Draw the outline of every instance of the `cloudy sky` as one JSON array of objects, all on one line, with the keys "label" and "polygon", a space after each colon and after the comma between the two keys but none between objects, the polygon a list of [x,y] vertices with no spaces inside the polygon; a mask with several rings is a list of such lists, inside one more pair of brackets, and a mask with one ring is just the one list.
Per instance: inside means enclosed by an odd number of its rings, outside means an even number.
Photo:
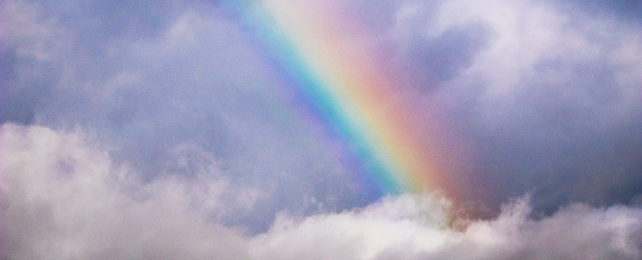
[{"label": "cloudy sky", "polygon": [[[281,0],[254,1],[146,0],[121,2],[65,0],[55,1],[0,0],[0,259],[638,259],[642,258],[642,1],[427,0],[375,1],[310,0],[292,2],[288,14],[299,19],[285,19],[261,6],[282,4]],[[420,190],[390,192],[373,180],[368,161],[358,159],[353,142],[340,137],[333,122],[314,115],[316,109],[291,90],[311,87],[291,82],[300,68],[279,65],[280,56],[291,53],[260,40],[262,29],[279,26],[313,32],[312,25],[320,25],[336,36],[319,45],[330,51],[349,45],[350,52],[382,66],[380,77],[394,80],[394,101],[408,107],[400,117],[410,120],[418,141],[429,145],[430,161],[439,162],[439,173],[424,173],[449,184]],[[300,34],[293,34],[285,43],[302,52]],[[291,23],[270,24],[261,15]],[[367,63],[345,62],[346,66]]]}]

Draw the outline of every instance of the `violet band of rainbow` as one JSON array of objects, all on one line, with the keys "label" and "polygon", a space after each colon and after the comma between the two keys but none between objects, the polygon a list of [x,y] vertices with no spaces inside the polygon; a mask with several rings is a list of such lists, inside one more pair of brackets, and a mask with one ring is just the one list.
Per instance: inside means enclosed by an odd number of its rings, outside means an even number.
[{"label": "violet band of rainbow", "polygon": [[325,19],[331,16],[335,21],[315,19],[315,13],[328,8],[310,5],[304,1],[237,1],[230,1],[242,13],[243,19],[267,54],[283,74],[288,78],[290,87],[295,88],[299,96],[322,120],[324,124],[344,143],[350,147],[364,174],[375,183],[385,193],[418,192],[434,191],[444,184],[444,174],[434,159],[432,152],[421,139],[417,129],[407,117],[412,112],[405,104],[396,99],[401,84],[390,77],[385,62],[348,44],[336,29],[338,25],[357,26],[345,17],[324,15]]}]

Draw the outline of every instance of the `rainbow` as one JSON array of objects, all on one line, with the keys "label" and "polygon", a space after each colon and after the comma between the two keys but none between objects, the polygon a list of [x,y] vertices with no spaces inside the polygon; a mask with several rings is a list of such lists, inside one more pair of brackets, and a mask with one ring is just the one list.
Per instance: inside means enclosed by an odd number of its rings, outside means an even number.
[{"label": "rainbow", "polygon": [[[400,96],[399,90],[402,83],[390,73],[389,64],[359,46],[352,45],[342,37],[346,33],[336,29],[358,30],[360,26],[331,9],[337,7],[326,4],[314,5],[309,1],[277,1],[235,1],[232,5],[243,13],[242,18],[267,54],[286,76],[291,87],[295,88],[298,95],[322,120],[329,130],[350,148],[357,161],[361,172],[375,183],[385,193],[418,192],[433,191],[444,185],[443,173],[411,120],[412,113]],[[314,18],[319,16],[319,12],[323,12],[323,20]]]}]

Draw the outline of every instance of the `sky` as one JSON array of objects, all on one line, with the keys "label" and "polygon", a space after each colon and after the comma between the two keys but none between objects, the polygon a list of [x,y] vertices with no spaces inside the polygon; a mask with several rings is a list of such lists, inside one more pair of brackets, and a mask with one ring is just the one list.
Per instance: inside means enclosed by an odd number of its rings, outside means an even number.
[{"label": "sky", "polygon": [[0,0],[0,259],[642,259],[642,12],[641,1],[429,0],[319,0],[297,1],[273,0],[146,0],[121,2],[64,0],[56,1]]}]

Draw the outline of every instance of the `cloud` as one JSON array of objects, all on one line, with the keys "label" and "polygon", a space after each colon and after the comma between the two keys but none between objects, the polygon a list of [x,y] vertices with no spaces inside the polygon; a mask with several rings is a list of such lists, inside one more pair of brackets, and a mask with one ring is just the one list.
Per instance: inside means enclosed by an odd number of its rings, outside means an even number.
[{"label": "cloud", "polygon": [[[621,206],[594,208],[579,204],[565,207],[551,216],[532,218],[528,199],[519,199],[504,207],[499,217],[487,220],[465,220],[451,221],[451,203],[437,195],[419,194],[388,197],[365,208],[300,217],[281,214],[266,233],[247,233],[238,227],[223,224],[216,214],[222,214],[240,202],[225,200],[221,194],[230,189],[224,178],[216,175],[216,167],[201,160],[180,160],[180,165],[195,169],[210,169],[190,177],[169,176],[144,183],[125,166],[115,164],[101,146],[92,141],[91,136],[81,132],[61,133],[44,127],[4,124],[1,129],[2,151],[0,162],[0,207],[1,257],[8,259],[129,259],[156,259],[160,258],[189,259],[233,258],[239,259],[484,259],[638,259],[642,254],[642,208]],[[234,192],[242,195],[242,188],[234,187]]]},{"label": "cloud", "polygon": [[[537,210],[553,211],[559,206],[575,200],[601,205],[630,202],[632,197],[642,192],[639,157],[642,140],[636,130],[642,127],[642,106],[640,102],[642,78],[638,72],[642,63],[642,40],[639,25],[611,16],[595,16],[585,8],[568,9],[565,5],[535,1],[486,1],[482,3],[455,0],[421,4],[410,2],[398,10],[396,32],[390,40],[400,52],[399,62],[412,68],[406,76],[418,83],[418,87],[432,90],[426,95],[423,109],[439,115],[448,132],[443,135],[473,159],[464,162],[448,153],[442,160],[460,170],[451,172],[452,179],[464,190],[477,190],[480,184],[485,187],[472,193],[469,198],[487,197],[486,202],[495,201],[495,207],[508,198],[525,190],[534,191],[533,201]],[[429,39],[453,38],[442,52]],[[434,53],[437,66],[415,61]],[[411,41],[407,35],[419,35],[420,41]],[[454,72],[436,75],[439,70]],[[438,80],[425,81],[427,75]],[[433,86],[424,87],[427,81]]]},{"label": "cloud", "polygon": [[[365,177],[354,175],[346,164],[347,152],[340,142],[329,137],[323,126],[301,110],[297,99],[283,87],[280,72],[275,71],[242,23],[215,1],[140,1],[114,6],[98,1],[79,2],[72,0],[52,2],[3,0],[0,18],[0,121],[45,126],[56,131],[78,130],[92,134],[115,164],[129,165],[129,173],[145,183],[168,178],[197,178],[201,172],[216,173],[230,187],[244,187],[243,206],[229,208],[220,216],[222,223],[243,225],[256,232],[268,229],[279,211],[298,217],[366,206],[381,196]],[[550,213],[571,202],[585,202],[600,206],[639,202],[640,187],[642,108],[640,101],[642,42],[640,25],[612,15],[594,16],[590,7],[535,1],[404,1],[336,1],[337,10],[368,28],[345,36],[347,41],[388,54],[391,67],[404,68],[400,76],[412,85],[400,85],[398,90],[416,93],[407,103],[415,109],[408,117],[443,127],[443,142],[453,147],[433,147],[466,203],[481,205],[488,217],[499,214],[499,205],[525,191],[532,191],[534,211]],[[222,190],[222,200],[236,197],[227,189]],[[619,6],[606,12],[619,13]],[[612,6],[600,0],[598,6]]]},{"label": "cloud", "polygon": [[289,259],[299,259],[314,255],[316,259],[638,259],[642,253],[641,224],[642,209],[616,206],[605,209],[590,208],[584,205],[573,205],[558,211],[554,215],[536,220],[529,217],[531,208],[525,198],[504,207],[500,216],[495,219],[482,221],[472,221],[461,231],[450,228],[443,216],[439,216],[447,204],[440,203],[430,197],[405,195],[400,197],[387,199],[362,210],[321,216],[314,216],[298,221],[285,218],[279,219],[268,233],[260,235],[254,240],[252,245],[258,258]]},{"label": "cloud", "polygon": [[251,185],[262,194],[252,213],[230,219],[261,229],[267,228],[275,212],[284,209],[305,214],[323,209],[347,208],[376,199],[371,187],[351,180],[356,177],[344,166],[345,152],[339,143],[329,137],[321,125],[298,108],[298,101],[283,87],[278,74],[268,64],[242,24],[230,18],[231,14],[215,4],[200,2],[179,3],[175,10],[171,1],[149,9],[150,2],[137,2],[122,13],[96,2],[74,5],[72,0],[61,6],[35,1],[29,2],[7,1],[6,14],[1,21],[10,29],[5,40],[9,47],[2,53],[10,58],[12,75],[4,86],[0,108],[0,121],[44,125],[57,129],[81,128],[94,133],[99,142],[109,144],[109,152],[114,161],[126,163],[146,180],[155,179],[160,173],[183,174],[167,170],[166,162],[175,159],[172,151],[187,146],[213,154],[233,185]]},{"label": "cloud", "polygon": [[167,258],[180,259],[243,258],[246,253],[241,236],[235,230],[207,221],[225,208],[220,206],[221,192],[228,187],[224,180],[211,178],[204,173],[197,177],[171,177],[159,179],[148,183],[141,182],[124,167],[115,166],[104,151],[87,143],[85,135],[78,133],[61,134],[42,127],[22,127],[6,123],[2,127],[2,152],[0,188],[2,211],[1,215],[2,259],[150,259]]},{"label": "cloud", "polygon": [[486,46],[492,38],[492,31],[485,23],[473,21],[448,28],[438,32],[430,28],[440,14],[439,10],[445,3],[441,1],[435,1],[420,4],[410,1],[397,9],[394,22],[388,25],[393,25],[390,42],[396,53],[396,61],[403,70],[412,80],[412,85],[424,90],[431,90],[439,87],[442,82],[456,78],[471,65],[476,57]]},{"label": "cloud", "polygon": [[569,12],[576,12],[577,10],[588,11],[593,15],[602,17],[606,16],[618,19],[625,19],[634,23],[641,24],[639,13],[642,12],[642,2],[633,0],[625,1],[617,1],[617,2],[601,0],[587,1],[581,1],[573,0],[563,3],[559,3]]}]

